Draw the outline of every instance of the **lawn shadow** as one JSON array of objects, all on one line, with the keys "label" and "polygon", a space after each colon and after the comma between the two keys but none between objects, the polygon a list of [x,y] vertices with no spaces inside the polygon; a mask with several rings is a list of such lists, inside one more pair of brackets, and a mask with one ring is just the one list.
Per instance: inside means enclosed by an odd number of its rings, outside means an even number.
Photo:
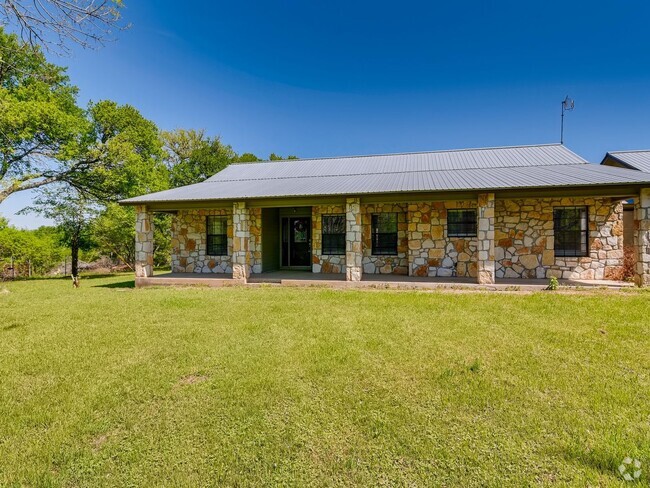
[{"label": "lawn shadow", "polygon": [[622,479],[619,475],[618,468],[622,461],[627,456],[623,454],[617,454],[610,450],[600,448],[594,448],[586,450],[573,446],[569,446],[559,451],[559,454],[567,461],[573,463],[580,464],[589,468],[597,471],[614,479]]},{"label": "lawn shadow", "polygon": [[111,288],[124,289],[135,288],[135,280],[127,280],[129,281],[124,281],[120,282],[104,284],[100,285],[92,285],[92,287]]},{"label": "lawn shadow", "polygon": [[21,327],[25,325],[24,323],[15,322],[11,322],[11,323],[4,325],[1,327],[0,328],[3,332],[6,331],[7,331]]}]

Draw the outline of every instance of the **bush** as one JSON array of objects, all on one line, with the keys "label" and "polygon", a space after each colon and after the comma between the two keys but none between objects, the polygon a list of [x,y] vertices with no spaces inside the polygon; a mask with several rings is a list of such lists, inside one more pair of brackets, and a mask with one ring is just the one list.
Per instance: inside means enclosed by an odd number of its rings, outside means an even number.
[{"label": "bush", "polygon": [[623,267],[622,280],[627,281],[633,281],[634,277],[636,263],[635,248],[632,246],[624,246],[624,260]]},{"label": "bush", "polygon": [[549,290],[553,291],[558,289],[559,287],[559,282],[557,278],[553,276],[553,277],[550,278],[549,283],[546,289]]}]

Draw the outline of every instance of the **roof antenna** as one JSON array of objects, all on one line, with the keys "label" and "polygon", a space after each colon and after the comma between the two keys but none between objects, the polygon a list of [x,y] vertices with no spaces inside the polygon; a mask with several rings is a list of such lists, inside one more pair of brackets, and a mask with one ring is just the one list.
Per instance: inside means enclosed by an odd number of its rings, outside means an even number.
[{"label": "roof antenna", "polygon": [[572,111],[574,108],[574,100],[569,98],[568,94],[562,102],[561,119],[561,137],[560,144],[563,144],[564,120],[564,115],[565,111]]}]

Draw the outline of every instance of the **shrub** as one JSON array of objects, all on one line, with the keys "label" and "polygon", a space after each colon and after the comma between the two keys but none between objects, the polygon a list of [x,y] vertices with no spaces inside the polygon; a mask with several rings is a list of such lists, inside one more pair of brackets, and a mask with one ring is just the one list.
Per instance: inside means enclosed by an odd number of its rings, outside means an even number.
[{"label": "shrub", "polygon": [[553,291],[558,289],[559,287],[559,282],[557,278],[553,276],[553,277],[550,278],[549,283],[546,289],[549,290]]}]

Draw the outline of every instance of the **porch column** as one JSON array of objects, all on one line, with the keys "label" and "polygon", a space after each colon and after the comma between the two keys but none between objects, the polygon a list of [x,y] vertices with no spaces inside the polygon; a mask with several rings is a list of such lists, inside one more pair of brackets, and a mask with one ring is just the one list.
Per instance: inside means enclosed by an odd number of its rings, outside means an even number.
[{"label": "porch column", "polygon": [[479,284],[493,284],[495,281],[495,245],[494,241],[495,235],[494,229],[495,219],[495,197],[494,193],[483,193],[478,195],[478,228],[477,235],[478,239],[477,248],[477,280]]},{"label": "porch column", "polygon": [[360,281],[362,274],[362,237],[361,214],[361,206],[359,198],[346,198],[346,281]]},{"label": "porch column", "polygon": [[235,202],[233,205],[233,246],[232,261],[233,279],[237,279],[245,281],[250,277],[250,255],[249,251],[250,231],[250,214],[245,202]]},{"label": "porch column", "polygon": [[136,215],[135,259],[135,271],[136,277],[149,277],[153,276],[153,258],[154,238],[153,213],[149,211],[145,205],[139,205],[135,207]]},{"label": "porch column", "polygon": [[643,188],[635,204],[635,209],[634,244],[636,260],[635,271],[635,282],[638,287],[650,286],[650,188]]}]

